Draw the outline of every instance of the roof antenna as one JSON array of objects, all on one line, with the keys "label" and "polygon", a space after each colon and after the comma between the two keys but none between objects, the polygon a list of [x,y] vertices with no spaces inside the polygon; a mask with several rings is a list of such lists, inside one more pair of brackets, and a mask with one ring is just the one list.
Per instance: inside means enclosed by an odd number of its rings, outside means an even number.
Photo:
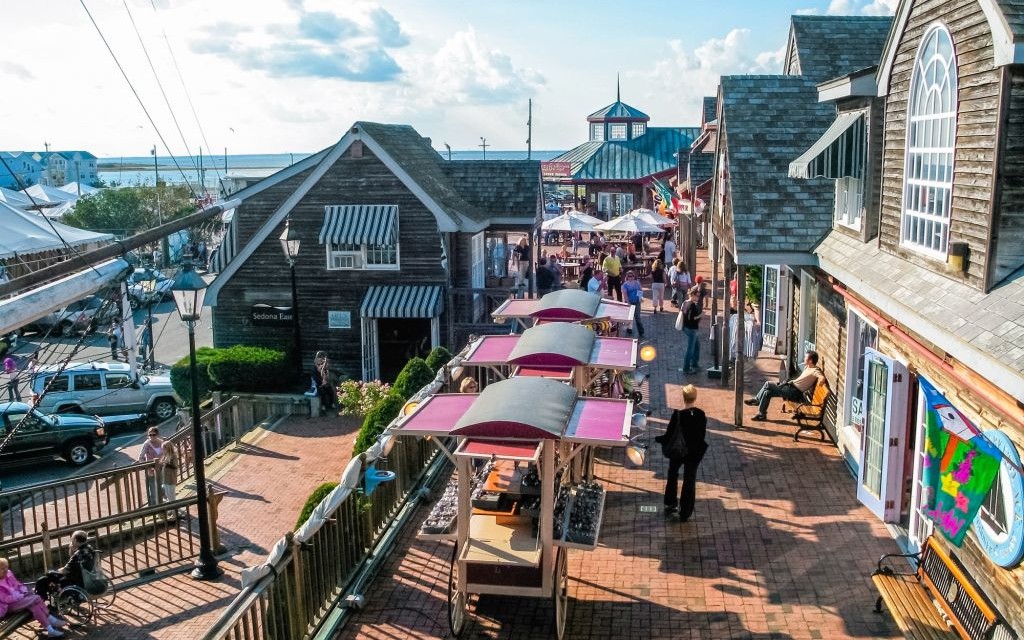
[{"label": "roof antenna", "polygon": [[616,81],[617,89],[617,102],[621,102],[620,78],[620,75],[617,71],[617,77]]}]

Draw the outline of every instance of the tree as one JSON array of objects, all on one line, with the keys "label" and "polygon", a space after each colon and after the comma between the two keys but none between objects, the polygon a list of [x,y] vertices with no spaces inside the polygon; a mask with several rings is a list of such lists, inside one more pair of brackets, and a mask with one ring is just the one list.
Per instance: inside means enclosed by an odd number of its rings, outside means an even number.
[{"label": "tree", "polygon": [[[61,222],[75,227],[122,236],[127,236],[194,212],[197,208],[187,187],[183,185],[171,185],[161,182],[156,188],[149,186],[139,186],[104,189],[94,194],[79,199],[73,211],[65,215]],[[157,209],[157,194],[160,202],[159,215]]]}]

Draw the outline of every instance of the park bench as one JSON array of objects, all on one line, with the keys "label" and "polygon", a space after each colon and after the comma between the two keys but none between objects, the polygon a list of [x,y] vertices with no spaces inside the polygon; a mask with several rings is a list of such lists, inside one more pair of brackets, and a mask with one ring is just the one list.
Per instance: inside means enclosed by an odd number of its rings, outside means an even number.
[{"label": "park bench", "polygon": [[805,402],[798,405],[793,411],[792,417],[798,423],[798,428],[793,437],[794,441],[798,440],[799,434],[804,431],[818,431],[822,442],[827,433],[823,424],[826,405],[830,396],[830,388],[822,378],[807,396]]},{"label": "park bench", "polygon": [[[957,638],[980,640],[1005,636],[1000,631],[998,614],[987,602],[958,562],[937,545],[932,536],[925,541],[923,550],[916,554],[885,554],[880,559],[871,579],[880,593],[874,610],[881,614],[883,601],[906,638],[934,639]],[[887,560],[900,557],[916,560],[917,568],[914,573],[902,573],[894,570]]]},{"label": "park bench", "polygon": [[19,627],[32,619],[31,613],[26,610],[10,613],[2,618],[0,618],[0,638],[6,638]]}]

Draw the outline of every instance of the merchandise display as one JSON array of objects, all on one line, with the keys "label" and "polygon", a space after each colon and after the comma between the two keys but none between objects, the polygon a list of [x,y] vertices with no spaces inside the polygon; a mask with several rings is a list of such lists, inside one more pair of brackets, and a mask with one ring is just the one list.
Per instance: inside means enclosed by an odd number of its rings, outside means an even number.
[{"label": "merchandise display", "polygon": [[596,546],[598,535],[603,514],[605,491],[601,485],[589,481],[572,485],[563,485],[560,489],[555,503],[553,524],[556,541],[587,547]]}]

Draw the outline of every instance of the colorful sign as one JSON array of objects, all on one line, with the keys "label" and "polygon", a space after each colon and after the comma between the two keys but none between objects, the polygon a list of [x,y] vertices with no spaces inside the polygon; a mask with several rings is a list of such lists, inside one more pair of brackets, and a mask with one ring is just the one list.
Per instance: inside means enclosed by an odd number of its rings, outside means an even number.
[{"label": "colorful sign", "polygon": [[571,177],[571,163],[558,161],[541,161],[542,179],[547,180],[567,178]]},{"label": "colorful sign", "polygon": [[924,502],[924,512],[953,544],[959,547],[999,472],[1001,454],[960,411],[955,408],[923,377],[919,381],[927,406],[924,467],[924,485],[928,493]]}]

